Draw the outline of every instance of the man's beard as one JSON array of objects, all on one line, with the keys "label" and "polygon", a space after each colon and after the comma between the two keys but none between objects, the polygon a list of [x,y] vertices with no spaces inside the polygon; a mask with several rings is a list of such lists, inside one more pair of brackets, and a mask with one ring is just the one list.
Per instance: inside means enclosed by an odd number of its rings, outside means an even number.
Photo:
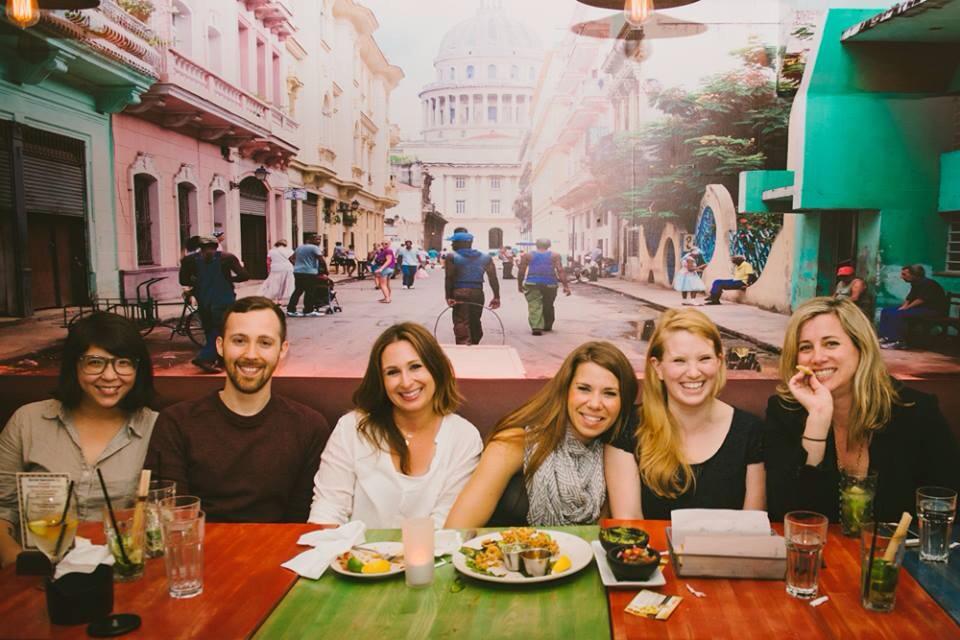
[{"label": "man's beard", "polygon": [[[225,362],[225,368],[226,374],[235,388],[241,393],[250,394],[254,394],[260,391],[270,380],[278,362],[271,363],[261,360],[251,362],[246,360],[235,360],[233,361]],[[241,364],[249,364],[263,367],[255,377],[250,377],[242,376],[238,369]]]}]

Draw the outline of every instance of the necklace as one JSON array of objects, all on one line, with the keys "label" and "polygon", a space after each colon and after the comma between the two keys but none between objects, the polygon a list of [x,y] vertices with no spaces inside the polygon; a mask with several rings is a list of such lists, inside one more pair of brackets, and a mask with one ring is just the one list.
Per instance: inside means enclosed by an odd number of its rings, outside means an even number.
[{"label": "necklace", "polygon": [[[833,429],[835,446],[837,457],[837,464],[839,471],[847,473],[861,473],[860,466],[864,450],[868,448],[870,441],[869,436],[866,442],[857,442],[857,453],[856,460],[851,469],[846,469],[841,462],[841,440],[836,429]],[[843,451],[847,453],[847,441],[843,442]]]}]

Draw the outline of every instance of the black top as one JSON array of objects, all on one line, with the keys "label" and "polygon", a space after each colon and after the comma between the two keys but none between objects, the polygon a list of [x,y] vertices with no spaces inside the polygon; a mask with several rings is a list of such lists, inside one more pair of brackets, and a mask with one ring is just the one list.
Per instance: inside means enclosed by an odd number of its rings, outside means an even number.
[{"label": "black top", "polygon": [[[869,446],[869,468],[878,472],[875,515],[883,521],[898,521],[904,510],[915,515],[915,490],[921,486],[934,485],[957,489],[960,484],[960,452],[957,442],[938,407],[936,397],[900,386],[901,399],[907,406],[893,405],[891,421],[883,428],[875,432]],[[799,509],[811,510],[827,515],[831,522],[839,522],[839,473],[836,449],[832,430],[828,433],[824,458],[817,467],[806,465],[807,454],[801,443],[807,412],[801,407],[791,411],[776,395],[768,400],[765,448],[768,511],[772,520],[781,521],[786,512]]]},{"label": "black top", "polygon": [[[735,408],[727,435],[718,450],[706,461],[691,466],[696,481],[690,491],[675,498],[665,498],[658,495],[641,482],[641,503],[644,519],[669,520],[672,509],[693,508],[743,509],[746,490],[746,469],[748,465],[763,462],[762,422],[755,416]],[[637,446],[636,429],[623,429],[619,435],[608,444],[634,454]]]},{"label": "black top", "polygon": [[940,284],[933,280],[924,277],[912,283],[909,293],[906,297],[906,301],[911,301],[918,298],[924,302],[919,307],[933,310],[944,315],[948,313],[948,305],[946,293]]},{"label": "black top", "polygon": [[491,527],[504,527],[527,526],[529,505],[528,496],[523,472],[519,471],[511,478],[498,503],[494,512],[486,526]]}]

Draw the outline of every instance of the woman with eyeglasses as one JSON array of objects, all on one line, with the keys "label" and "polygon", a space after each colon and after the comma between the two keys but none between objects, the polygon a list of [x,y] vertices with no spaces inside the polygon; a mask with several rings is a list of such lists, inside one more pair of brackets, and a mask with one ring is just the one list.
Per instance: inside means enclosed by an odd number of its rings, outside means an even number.
[{"label": "woman with eyeglasses", "polygon": [[102,472],[111,497],[130,495],[135,489],[157,414],[147,406],[153,395],[152,363],[145,343],[134,325],[123,317],[111,313],[97,312],[76,322],[69,333],[64,346],[58,385],[50,399],[28,404],[17,410],[0,433],[0,566],[14,562],[21,548],[16,472],[67,473],[73,481],[80,520],[99,520],[103,500],[96,469]]}]

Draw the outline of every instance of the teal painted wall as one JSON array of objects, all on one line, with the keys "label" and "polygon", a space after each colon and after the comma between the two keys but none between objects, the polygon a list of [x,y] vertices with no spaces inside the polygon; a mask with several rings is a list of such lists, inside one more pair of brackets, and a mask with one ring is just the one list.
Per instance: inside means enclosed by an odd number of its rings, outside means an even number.
[{"label": "teal painted wall", "polygon": [[938,207],[939,211],[946,212],[960,211],[960,150],[942,154],[940,165],[941,177],[939,203]]},{"label": "teal painted wall", "polygon": [[[896,57],[887,52],[878,66],[876,46],[902,46],[842,43],[840,37],[845,29],[875,14],[876,10],[836,10],[829,11],[814,64],[806,71],[810,74],[807,92],[799,97],[805,100],[804,144],[802,167],[793,167],[797,173],[795,208],[807,211],[847,209],[878,212],[878,216],[862,220],[858,245],[858,267],[864,271],[881,306],[901,301],[908,287],[898,279],[901,264],[922,263],[930,274],[944,269],[947,223],[939,213],[941,155],[950,149],[951,137],[943,133],[954,129],[952,97],[871,90],[881,86],[888,89],[909,76],[917,56],[904,60],[898,69]],[[817,271],[833,266],[818,264],[819,226],[812,215],[804,224],[798,225],[794,270],[794,302],[803,302]],[[947,276],[935,277],[948,289],[960,289],[960,279]],[[940,62],[933,50],[927,64],[935,65]]]},{"label": "teal painted wall", "polygon": [[770,190],[794,185],[794,172],[785,170],[762,170],[759,171],[740,172],[738,212],[743,213],[765,213],[771,211],[762,198],[764,192]]}]

